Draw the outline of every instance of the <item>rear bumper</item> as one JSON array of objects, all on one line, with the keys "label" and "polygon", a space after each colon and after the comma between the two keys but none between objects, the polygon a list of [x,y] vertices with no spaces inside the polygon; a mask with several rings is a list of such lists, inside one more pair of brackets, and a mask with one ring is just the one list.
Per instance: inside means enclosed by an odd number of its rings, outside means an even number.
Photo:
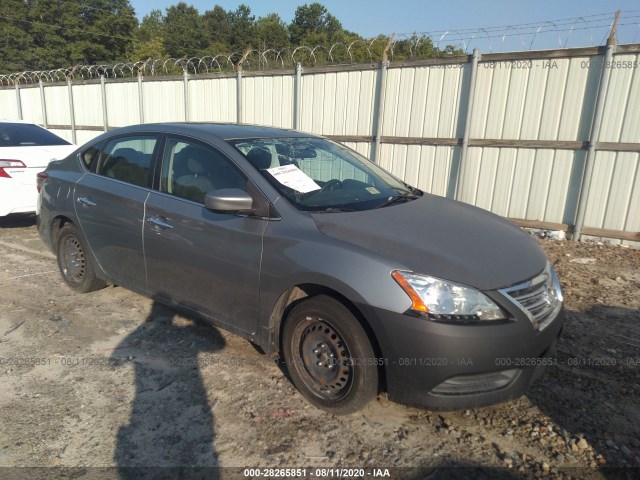
[{"label": "rear bumper", "polygon": [[0,179],[0,216],[5,216],[14,213],[31,213],[36,211],[36,207],[37,193],[35,185],[27,185],[20,183],[14,179]]},{"label": "rear bumper", "polygon": [[554,364],[555,345],[564,324],[564,314],[562,309],[543,331],[536,331],[526,317],[518,316],[514,321],[502,324],[466,326],[436,323],[423,319],[360,305],[376,336],[383,358],[387,391],[391,400],[408,405],[433,409],[450,410],[478,407],[507,401],[521,396],[534,381],[543,373],[545,367]]}]

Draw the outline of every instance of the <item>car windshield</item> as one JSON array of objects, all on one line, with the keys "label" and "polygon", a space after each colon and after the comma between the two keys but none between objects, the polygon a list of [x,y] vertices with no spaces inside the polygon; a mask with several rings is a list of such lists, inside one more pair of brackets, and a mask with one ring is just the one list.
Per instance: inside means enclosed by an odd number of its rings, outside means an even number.
[{"label": "car windshield", "polygon": [[0,122],[0,147],[42,146],[66,145],[70,145],[70,143],[45,129],[33,124],[17,123],[10,123]]},{"label": "car windshield", "polygon": [[323,212],[367,210],[410,201],[422,195],[421,191],[406,184],[355,152],[341,145],[325,139],[304,137],[293,137],[289,138],[264,138],[233,140],[229,141],[277,190],[300,210]]}]

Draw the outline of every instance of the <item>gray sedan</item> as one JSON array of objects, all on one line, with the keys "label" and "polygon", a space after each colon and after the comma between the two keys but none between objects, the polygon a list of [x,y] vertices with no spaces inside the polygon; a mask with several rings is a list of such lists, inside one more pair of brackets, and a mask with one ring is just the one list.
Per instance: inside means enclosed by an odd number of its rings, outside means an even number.
[{"label": "gray sedan", "polygon": [[563,325],[562,296],[556,275],[538,244],[516,226],[487,211],[420,191],[396,178],[353,151],[324,138],[294,131],[254,126],[179,123],[130,126],[101,135],[64,160],[52,162],[38,178],[40,192],[38,226],[43,241],[56,253],[63,280],[76,292],[91,292],[111,282],[192,314],[252,341],[268,354],[280,356],[295,386],[312,404],[336,414],[354,413],[383,390],[394,400],[416,406],[445,409],[465,408],[503,401],[520,396],[552,360],[552,351]]}]

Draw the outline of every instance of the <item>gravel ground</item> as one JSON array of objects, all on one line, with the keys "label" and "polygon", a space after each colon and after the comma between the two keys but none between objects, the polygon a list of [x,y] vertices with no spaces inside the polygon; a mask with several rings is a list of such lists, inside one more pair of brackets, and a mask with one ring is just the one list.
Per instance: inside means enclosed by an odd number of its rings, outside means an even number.
[{"label": "gravel ground", "polygon": [[[64,286],[52,255],[41,245],[31,216],[0,218],[0,437],[0,467],[83,467],[73,475],[77,478],[94,478],[97,471],[88,467],[116,467],[106,472],[126,477],[126,467],[145,466],[180,467],[226,467],[389,468],[394,476],[410,478],[620,478],[640,478],[640,251],[617,246],[541,239],[563,282],[568,322],[558,346],[557,361],[523,398],[497,406],[447,413],[409,408],[391,403],[383,395],[361,412],[345,417],[334,417],[308,405],[271,361],[242,339],[194,321],[122,288],[111,287],[86,295],[75,294]],[[9,469],[0,474],[26,476],[26,470]]]}]

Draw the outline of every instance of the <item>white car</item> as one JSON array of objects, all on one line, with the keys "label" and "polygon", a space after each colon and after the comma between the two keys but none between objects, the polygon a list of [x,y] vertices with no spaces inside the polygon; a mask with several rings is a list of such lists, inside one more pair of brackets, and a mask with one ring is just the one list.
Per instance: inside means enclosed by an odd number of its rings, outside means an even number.
[{"label": "white car", "polygon": [[13,120],[0,120],[0,217],[13,213],[24,213],[35,212],[37,200],[36,175],[47,167],[50,161],[64,158],[75,150],[76,146],[40,126],[28,122]]}]

